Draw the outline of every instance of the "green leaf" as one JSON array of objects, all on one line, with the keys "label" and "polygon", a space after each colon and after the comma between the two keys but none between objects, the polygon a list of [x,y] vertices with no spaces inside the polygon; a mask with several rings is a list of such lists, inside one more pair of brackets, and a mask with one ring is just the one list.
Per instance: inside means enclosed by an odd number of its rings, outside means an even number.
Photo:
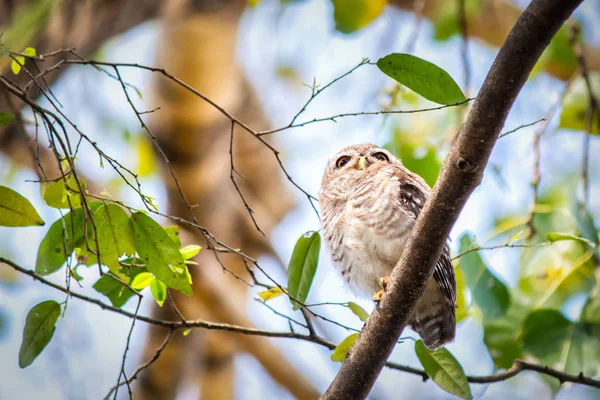
[{"label": "green leaf", "polygon": [[25,368],[33,363],[50,341],[54,333],[56,323],[61,313],[61,305],[52,299],[38,304],[31,309],[28,314],[23,332],[23,338],[19,352],[19,364],[20,368]]},{"label": "green leaf", "polygon": [[11,70],[13,74],[17,75],[21,72],[22,67],[25,63],[25,58],[22,56],[15,56],[11,63]]},{"label": "green leaf", "polygon": [[[64,209],[68,208],[72,209],[81,207],[81,198],[79,186],[77,184],[77,180],[72,175],[63,179],[59,179],[58,181],[50,183],[44,192],[44,200],[48,206],[55,208]],[[81,187],[85,193],[87,185],[83,179],[79,179]]]},{"label": "green leaf", "polygon": [[138,274],[132,281],[130,286],[134,289],[140,290],[145,288],[150,285],[153,280],[155,279],[153,275],[151,273],[147,272],[143,272],[143,273]]},{"label": "green leaf", "polygon": [[331,356],[331,360],[335,362],[339,362],[343,363],[349,350],[354,344],[359,334],[360,333],[355,333],[350,335],[337,345],[333,352]]},{"label": "green leaf", "polygon": [[32,47],[28,47],[21,53],[28,57],[36,57],[37,55],[36,49]]},{"label": "green leaf", "polygon": [[131,217],[135,239],[135,245],[137,252],[149,271],[158,279],[168,286],[189,296],[193,295],[188,275],[187,267],[177,245],[171,239],[163,228],[151,218],[140,212],[135,212]]},{"label": "green leaf", "polygon": [[[136,293],[124,285],[117,280],[108,275],[115,275],[109,272],[100,278],[93,286],[96,291],[108,297],[114,307],[120,308],[132,297]],[[145,272],[145,268],[131,268],[131,272],[129,275],[133,277],[131,280],[135,280],[137,276]],[[126,283],[129,281],[125,280],[123,281]]]},{"label": "green leaf", "polygon": [[108,204],[98,208],[95,213],[94,217],[100,254],[100,259],[103,264],[108,266],[111,271],[118,275],[120,269],[120,265],[118,261],[119,257],[125,254],[130,255],[134,255],[136,251],[134,234],[127,213],[119,206],[115,204]]},{"label": "green leaf", "polygon": [[163,229],[165,230],[165,231],[169,237],[176,245],[179,249],[181,246],[181,242],[179,236],[179,227],[177,226],[170,226]]},{"label": "green leaf", "polygon": [[595,243],[585,238],[568,234],[561,233],[555,232],[549,232],[545,235],[547,240],[553,243],[557,241],[569,241],[567,240],[577,241],[588,244],[591,247],[595,247]]},{"label": "green leaf", "polygon": [[581,313],[580,320],[584,322],[600,325],[600,291],[596,291],[594,294],[590,295],[583,308]]},{"label": "green leaf", "polygon": [[459,322],[471,314],[467,303],[466,296],[467,286],[465,278],[463,273],[460,268],[455,268],[455,272],[457,288],[456,313],[456,322]]},{"label": "green leaf", "polygon": [[[299,238],[294,248],[290,261],[288,269],[288,295],[300,302],[304,303],[307,298],[317,268],[320,249],[321,238],[318,232],[314,231],[309,231]],[[297,310],[302,306],[290,298],[294,310]]]},{"label": "green leaf", "polygon": [[365,321],[369,318],[369,313],[356,303],[352,302],[348,302],[347,306],[360,320],[364,322]]},{"label": "green leaf", "polygon": [[[510,294],[504,283],[503,283],[491,273],[478,252],[474,251],[461,256],[459,260],[459,264],[472,295],[473,300],[481,310],[485,318],[499,318],[506,314],[511,302]],[[472,248],[474,244],[469,237],[467,233],[460,238],[460,248],[459,252],[462,253]]]},{"label": "green leaf", "polygon": [[442,390],[465,399],[473,399],[470,387],[461,365],[451,353],[447,349],[443,348],[434,351],[430,350],[423,344],[422,340],[418,340],[415,344],[415,351],[425,371],[430,377]]},{"label": "green leaf", "polygon": [[14,118],[15,116],[12,114],[4,111],[0,111],[0,126],[5,126],[10,124]]},{"label": "green leaf", "polygon": [[382,12],[387,4],[387,0],[332,0],[334,8],[334,18],[336,25],[336,30],[346,34],[352,33],[366,26],[379,16]]},{"label": "green leaf", "polygon": [[419,175],[426,181],[429,186],[433,187],[437,180],[441,169],[441,161],[438,157],[436,148],[425,140],[424,135],[412,134],[408,133],[396,128],[390,141],[384,147],[401,159],[404,166],[411,171]]},{"label": "green leaf", "polygon": [[201,249],[201,246],[195,245],[188,245],[180,249],[180,252],[185,260],[187,260],[193,257],[198,254]]},{"label": "green leaf", "polygon": [[47,205],[54,208],[69,208],[69,204],[67,201],[67,194],[66,185],[63,179],[59,179],[58,181],[50,183],[44,192],[43,197],[44,200]]},{"label": "green leaf", "polygon": [[160,307],[162,307],[166,299],[167,293],[166,285],[160,281],[154,278],[150,284],[150,289],[153,296],[155,300]]},{"label": "green leaf", "polygon": [[530,309],[516,300],[512,302],[507,314],[503,318],[495,319],[483,319],[484,341],[493,360],[496,367],[507,369],[511,367],[515,359],[522,358],[523,346],[521,338],[521,332],[523,324],[528,315]]},{"label": "green leaf", "polygon": [[84,236],[83,219],[82,209],[79,208],[67,214],[53,223],[40,244],[37,255],[35,272],[43,276],[51,274],[61,268],[68,258],[73,252],[75,248],[75,243],[79,242]]},{"label": "green leaf", "polygon": [[563,350],[562,344],[566,341],[571,334],[572,322],[565,318],[559,311],[550,309],[540,309],[531,313],[526,320],[523,327],[522,340],[523,338],[524,351],[528,353],[549,366],[553,366],[560,362]]},{"label": "green leaf", "polygon": [[9,188],[0,185],[0,226],[19,227],[25,226],[44,225],[44,222],[30,202],[23,196]]},{"label": "green leaf", "polygon": [[261,300],[266,302],[267,301],[280,296],[284,294],[284,293],[282,289],[278,287],[274,287],[265,291],[260,292],[259,291],[258,296]]},{"label": "green leaf", "polygon": [[409,54],[393,53],[377,61],[377,65],[382,72],[429,100],[438,104],[449,105],[464,102],[466,99],[460,88],[448,73],[434,64]]},{"label": "green leaf", "polygon": [[[562,110],[560,115],[559,128],[573,130],[586,131],[587,127],[587,121],[588,117],[587,112],[589,105],[589,97],[587,88],[583,79],[579,77],[571,86],[567,95],[564,100]],[[592,88],[596,93],[600,90],[600,74],[594,73],[589,75]],[[567,48],[573,55],[573,63],[566,67],[573,70],[564,76],[570,76],[576,70],[577,66],[576,58],[572,50],[572,48],[567,38]],[[590,132],[593,135],[599,135],[600,131],[597,116],[593,116]],[[561,59],[557,58],[555,60],[557,65],[560,65]]]}]

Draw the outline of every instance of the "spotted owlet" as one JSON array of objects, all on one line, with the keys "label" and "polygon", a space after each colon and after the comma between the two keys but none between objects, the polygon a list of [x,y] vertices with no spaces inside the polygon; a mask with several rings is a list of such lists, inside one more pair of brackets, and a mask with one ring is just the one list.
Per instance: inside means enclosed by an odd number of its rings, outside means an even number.
[{"label": "spotted owlet", "polygon": [[[430,188],[421,177],[406,169],[399,159],[386,150],[372,144],[359,144],[344,148],[329,161],[322,180],[319,200],[322,212],[323,236],[336,268],[353,292],[360,296],[370,296],[378,291],[380,278],[389,276],[400,257],[417,217],[429,194]],[[432,277],[409,322],[409,327],[416,331],[428,348],[435,349],[454,339],[455,333],[456,282],[448,246],[446,245],[437,263]]]}]

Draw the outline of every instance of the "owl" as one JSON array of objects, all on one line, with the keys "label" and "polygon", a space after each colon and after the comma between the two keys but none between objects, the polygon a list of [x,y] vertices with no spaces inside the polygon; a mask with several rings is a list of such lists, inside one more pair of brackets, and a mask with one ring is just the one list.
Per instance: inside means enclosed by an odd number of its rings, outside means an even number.
[{"label": "owl", "polygon": [[[319,197],[321,210],[323,238],[336,268],[345,282],[354,293],[361,297],[374,295],[380,288],[380,279],[389,276],[401,255],[417,218],[429,194],[430,188],[421,177],[406,169],[399,159],[386,150],[372,144],[359,144],[344,148],[329,161],[323,176]],[[427,284],[426,290],[409,321],[409,327],[419,334],[426,346],[431,349],[436,349],[453,340],[455,333],[456,281],[448,246],[446,245]]]}]

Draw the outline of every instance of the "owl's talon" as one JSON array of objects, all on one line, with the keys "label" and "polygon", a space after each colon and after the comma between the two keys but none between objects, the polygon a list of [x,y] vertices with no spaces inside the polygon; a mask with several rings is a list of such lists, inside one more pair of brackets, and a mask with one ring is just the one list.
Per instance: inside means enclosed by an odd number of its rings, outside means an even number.
[{"label": "owl's talon", "polygon": [[389,281],[387,277],[382,277],[380,278],[379,278],[378,282],[382,289],[375,294],[372,299],[375,303],[379,303],[387,287]]}]

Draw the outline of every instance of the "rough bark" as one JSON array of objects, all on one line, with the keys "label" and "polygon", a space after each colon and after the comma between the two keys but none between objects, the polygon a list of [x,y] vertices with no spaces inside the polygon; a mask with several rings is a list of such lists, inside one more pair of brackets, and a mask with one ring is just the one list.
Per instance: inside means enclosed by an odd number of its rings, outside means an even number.
[{"label": "rough bark", "polygon": [[452,227],[469,196],[480,183],[489,157],[513,102],[540,56],[558,30],[582,0],[534,0],[521,15],[498,54],[491,68],[462,129],[445,162],[440,176],[416,223],[406,247],[390,278],[386,293],[376,310],[367,321],[360,335],[334,380],[322,398],[327,399],[363,399],[367,396],[406,325],[417,302],[423,294],[426,280],[431,274]]}]

